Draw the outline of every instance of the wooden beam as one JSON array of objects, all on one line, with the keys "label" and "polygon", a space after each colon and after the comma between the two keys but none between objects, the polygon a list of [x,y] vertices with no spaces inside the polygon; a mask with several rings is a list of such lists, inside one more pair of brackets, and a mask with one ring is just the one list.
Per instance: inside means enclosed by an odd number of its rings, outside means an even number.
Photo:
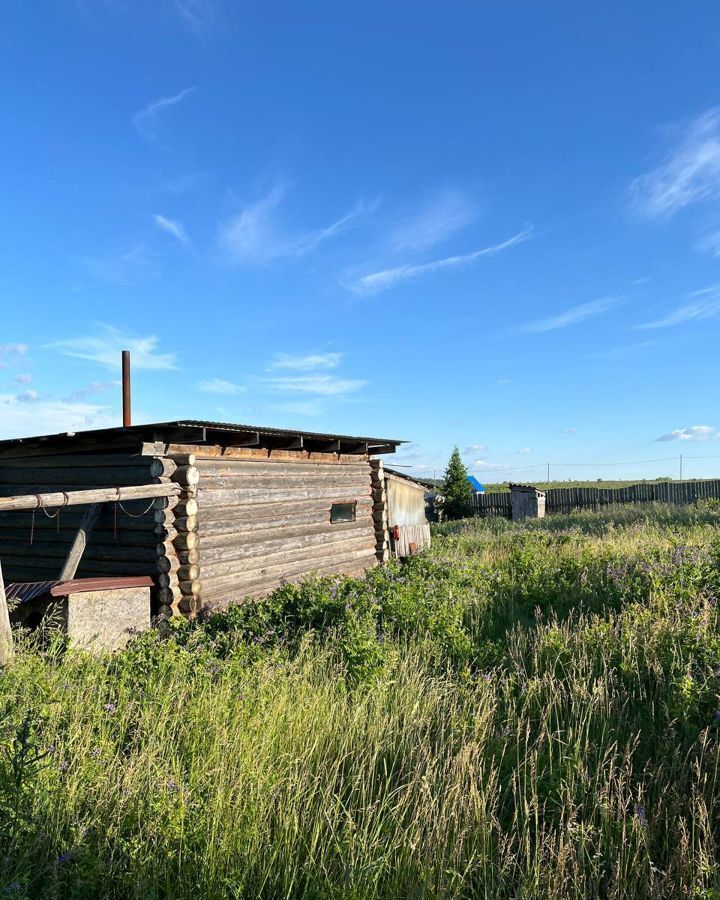
[{"label": "wooden beam", "polygon": [[228,443],[229,437],[228,432],[224,431],[212,431],[209,441],[212,445],[212,437],[215,436],[215,444],[222,447],[222,454],[229,447],[247,447],[251,448],[260,446],[260,436],[259,432],[251,432],[243,433],[242,435],[232,439],[232,443]]},{"label": "wooden beam", "polygon": [[1,562],[0,565],[0,665],[5,666],[11,662],[14,656],[13,640],[6,595],[5,590]]},{"label": "wooden beam", "polygon": [[179,496],[183,488],[177,483],[162,483],[111,488],[103,488],[52,493],[43,493],[0,498],[0,511],[35,509],[42,507],[52,508],[95,503],[175,496]]},{"label": "wooden beam", "polygon": [[78,530],[59,576],[59,581],[68,581],[73,579],[76,573],[88,540],[88,536],[97,522],[101,509],[101,503],[93,503],[87,510]]}]

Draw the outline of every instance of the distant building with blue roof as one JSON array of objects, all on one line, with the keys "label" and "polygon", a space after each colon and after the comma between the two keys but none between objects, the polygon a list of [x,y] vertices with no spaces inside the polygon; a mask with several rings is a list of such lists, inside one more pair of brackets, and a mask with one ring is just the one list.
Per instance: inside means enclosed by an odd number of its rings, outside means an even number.
[{"label": "distant building with blue roof", "polygon": [[473,493],[482,494],[486,493],[484,485],[480,483],[476,477],[468,474],[467,479],[471,486]]}]

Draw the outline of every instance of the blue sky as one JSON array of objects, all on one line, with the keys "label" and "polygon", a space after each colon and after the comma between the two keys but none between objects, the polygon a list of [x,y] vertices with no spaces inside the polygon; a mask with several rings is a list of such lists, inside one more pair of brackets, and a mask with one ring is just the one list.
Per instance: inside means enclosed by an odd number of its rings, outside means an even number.
[{"label": "blue sky", "polygon": [[402,438],[412,442],[395,460],[425,474],[441,470],[454,443],[481,480],[541,478],[550,460],[552,478],[676,475],[682,453],[687,477],[720,473],[717,342],[720,314],[720,11],[716,2],[593,4],[490,2],[242,3],[225,0],[5,0],[0,31],[3,113],[0,128],[0,437],[107,426],[119,422],[119,351],[132,349],[135,422],[192,417]]}]

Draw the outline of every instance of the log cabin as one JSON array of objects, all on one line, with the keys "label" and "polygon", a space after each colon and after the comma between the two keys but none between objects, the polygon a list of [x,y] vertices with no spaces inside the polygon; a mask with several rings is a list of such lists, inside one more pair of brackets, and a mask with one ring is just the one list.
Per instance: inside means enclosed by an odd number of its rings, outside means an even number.
[{"label": "log cabin", "polygon": [[99,503],[96,510],[81,506],[45,506],[39,501],[33,510],[0,512],[0,555],[7,582],[33,582],[57,579],[81,526],[88,532],[76,572],[78,578],[106,576],[151,576],[153,584],[153,613],[163,619],[179,613],[191,617],[267,593],[284,581],[294,581],[311,572],[356,575],[390,556],[387,484],[381,455],[393,453],[402,441],[191,420],[185,420],[0,441],[0,497],[100,488],[169,483],[179,485],[180,492],[168,497]]}]

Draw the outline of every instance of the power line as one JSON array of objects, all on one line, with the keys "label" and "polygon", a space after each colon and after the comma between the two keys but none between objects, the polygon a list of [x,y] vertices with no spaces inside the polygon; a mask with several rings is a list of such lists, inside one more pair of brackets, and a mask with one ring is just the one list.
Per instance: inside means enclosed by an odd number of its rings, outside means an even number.
[{"label": "power line", "polygon": [[687,456],[682,454],[677,456],[649,459],[639,461],[609,462],[569,462],[564,463],[554,462],[506,468],[500,465],[490,468],[471,469],[471,471],[481,474],[507,474],[517,472],[524,472],[539,469],[546,469],[548,474],[547,482],[551,481],[549,475],[551,466],[564,468],[583,467],[596,468],[606,466],[631,466],[665,462],[680,462],[681,481],[682,479],[682,465],[689,460],[718,460],[720,456]]}]

